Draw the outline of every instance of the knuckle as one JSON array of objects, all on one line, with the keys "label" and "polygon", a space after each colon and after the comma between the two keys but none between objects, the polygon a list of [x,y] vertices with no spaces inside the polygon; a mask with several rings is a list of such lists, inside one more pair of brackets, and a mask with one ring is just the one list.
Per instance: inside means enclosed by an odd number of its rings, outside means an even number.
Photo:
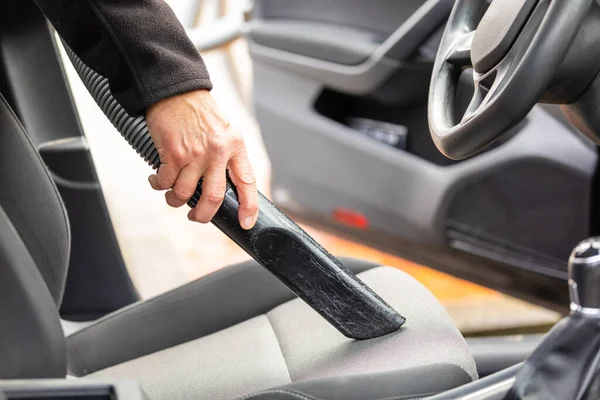
[{"label": "knuckle", "polygon": [[249,172],[244,172],[246,173],[242,173],[239,179],[239,184],[237,185],[241,185],[247,187],[254,187],[256,184],[256,179],[253,173]]},{"label": "knuckle", "polygon": [[209,148],[212,153],[217,156],[221,156],[224,155],[226,146],[225,147],[225,143],[223,139],[220,135],[213,135],[209,141]]},{"label": "knuckle", "polygon": [[170,187],[170,183],[167,178],[163,173],[163,175],[159,174],[157,177],[156,184],[157,182],[157,188],[161,190],[167,189]]},{"label": "knuckle", "polygon": [[257,203],[253,202],[249,203],[250,204],[245,205],[245,208],[249,213],[254,215],[255,214],[259,211],[259,207]]},{"label": "knuckle", "polygon": [[222,202],[224,198],[224,193],[221,191],[211,191],[206,194],[206,200],[208,204],[213,205],[220,205]]},{"label": "knuckle", "polygon": [[180,146],[176,146],[176,147],[171,148],[169,152],[170,157],[175,163],[179,165],[186,161],[187,157],[187,151],[185,151],[185,149]]},{"label": "knuckle", "polygon": [[180,200],[184,200],[186,201],[194,195],[192,194],[194,194],[192,189],[187,187],[177,187],[173,189],[173,192],[176,198]]},{"label": "knuckle", "polygon": [[203,147],[201,146],[196,146],[191,150],[192,156],[196,159],[201,158],[205,155],[205,151]]},{"label": "knuckle", "polygon": [[244,147],[245,144],[243,136],[239,133],[238,132],[234,132],[231,136],[231,143],[234,148],[237,149]]}]

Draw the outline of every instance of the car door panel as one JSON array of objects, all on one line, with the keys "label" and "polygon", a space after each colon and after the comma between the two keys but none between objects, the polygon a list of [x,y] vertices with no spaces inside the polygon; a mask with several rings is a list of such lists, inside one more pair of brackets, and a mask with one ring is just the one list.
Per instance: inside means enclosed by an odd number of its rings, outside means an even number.
[{"label": "car door panel", "polygon": [[[256,114],[272,165],[273,201],[292,214],[336,232],[405,257],[540,304],[561,309],[566,302],[566,263],[571,247],[589,234],[591,183],[596,170],[597,156],[595,148],[542,107],[536,107],[524,121],[483,154],[461,161],[447,159],[438,152],[430,137],[426,118],[428,89],[433,57],[453,1],[350,1],[345,9],[338,0],[296,2],[287,8],[286,1],[257,0],[255,17],[248,34],[254,74],[254,98]],[[407,132],[404,146],[390,146],[357,130],[350,122],[357,118],[389,124]],[[361,44],[352,52],[342,36],[352,30],[373,48],[370,56],[356,64],[369,50]],[[457,98],[465,108],[472,93],[470,71],[466,71]],[[312,38],[310,32],[300,32],[317,24],[332,36],[327,40]],[[364,7],[364,15],[352,8]]]},{"label": "car door panel", "polygon": [[305,0],[301,1],[293,0],[261,0],[255,2],[255,10],[254,15],[261,20],[278,20],[289,19],[320,22],[335,25],[349,26],[374,32],[379,34],[384,38],[392,33],[418,9],[424,4],[427,0],[366,0]]},{"label": "car door panel", "polygon": [[381,43],[379,36],[374,32],[358,28],[339,25],[332,25],[320,22],[288,20],[277,20],[268,22],[255,21],[251,26],[249,37],[256,44],[320,60],[343,65],[357,65],[367,60],[376,50]]},{"label": "car door panel", "polygon": [[[443,24],[451,9],[452,0],[428,0],[411,3],[418,6],[413,14],[407,14],[408,7],[394,8],[397,21],[402,21],[391,33],[387,34],[364,28],[364,24],[358,26],[331,24],[325,29],[319,17],[317,21],[279,18],[274,18],[270,13],[268,18],[258,18],[248,27],[248,35],[250,51],[254,60],[309,77],[346,93],[361,94],[369,93],[379,87],[398,70],[403,68],[402,63],[415,53],[422,43]],[[312,11],[316,16],[327,12],[331,0],[323,2],[315,3]],[[369,3],[369,9],[378,5],[386,11],[391,2],[383,2]],[[317,39],[313,39],[311,31],[303,32],[301,27],[314,27],[319,34]],[[258,10],[266,10],[271,3],[258,1],[257,6]],[[363,8],[368,3],[356,1],[352,4],[361,4]],[[343,35],[352,31],[350,39]],[[348,64],[349,61],[355,63],[363,58],[359,64]],[[357,39],[356,46],[351,39]],[[296,8],[292,7],[288,14]]]}]

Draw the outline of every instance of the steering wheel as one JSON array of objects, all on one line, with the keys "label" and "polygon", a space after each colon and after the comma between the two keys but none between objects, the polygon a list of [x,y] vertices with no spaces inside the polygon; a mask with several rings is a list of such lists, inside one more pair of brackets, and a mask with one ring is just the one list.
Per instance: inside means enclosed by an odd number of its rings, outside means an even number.
[{"label": "steering wheel", "polygon": [[[448,22],[435,60],[430,89],[428,109],[429,126],[434,143],[443,154],[452,159],[464,159],[480,151],[526,117],[553,80],[579,30],[593,0],[496,0],[486,9],[489,0],[456,0]],[[461,120],[455,120],[455,95],[461,72],[473,67],[474,91],[473,96]]]}]

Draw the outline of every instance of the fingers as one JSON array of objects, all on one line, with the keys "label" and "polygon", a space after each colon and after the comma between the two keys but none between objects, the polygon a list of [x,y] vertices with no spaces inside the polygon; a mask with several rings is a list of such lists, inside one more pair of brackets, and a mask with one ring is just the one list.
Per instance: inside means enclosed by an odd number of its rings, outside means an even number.
[{"label": "fingers", "polygon": [[160,167],[157,174],[149,176],[149,182],[153,189],[158,190],[167,190],[172,188],[179,174],[180,168],[173,164],[169,163],[163,163]]},{"label": "fingers", "polygon": [[194,163],[183,168],[179,174],[173,187],[165,195],[167,203],[172,207],[180,207],[187,203],[194,194],[196,190],[198,181],[199,181],[203,173],[203,168],[198,163]]},{"label": "fingers", "polygon": [[226,188],[226,172],[225,165],[213,165],[205,172],[202,187],[202,194],[198,203],[195,208],[188,213],[188,219],[202,223],[207,223],[211,221],[221,205],[223,201]]},{"label": "fingers", "polygon": [[173,207],[180,207],[188,202],[195,192],[199,179],[203,177],[202,195],[197,205],[188,215],[191,220],[206,223],[212,220],[222,203],[226,187],[226,171],[228,167],[233,181],[237,188],[240,204],[238,216],[242,227],[248,229],[254,226],[258,213],[258,198],[254,175],[246,151],[242,135],[230,128],[228,120],[219,112],[215,101],[209,91],[199,90],[184,93],[161,100],[148,107],[146,117],[150,134],[160,156],[161,166],[157,174],[150,177],[149,182],[155,190],[166,191],[166,202]]},{"label": "fingers", "polygon": [[229,170],[231,179],[237,190],[239,203],[240,203],[238,214],[239,221],[242,228],[248,230],[254,227],[258,216],[259,205],[258,202],[258,196],[255,177],[245,148],[241,148],[235,156],[230,159],[229,166]]},{"label": "fingers", "polygon": [[203,172],[203,167],[198,163],[191,164],[185,167],[176,175],[178,169],[162,163],[158,173],[149,178],[150,183],[155,190],[164,190],[169,189],[165,195],[167,203],[172,207],[180,207],[186,204],[194,194],[199,180],[204,176],[202,187],[202,194],[196,207],[188,213],[188,218],[193,221],[204,223],[210,222],[222,204],[226,187],[226,168],[228,167],[231,179],[237,190],[239,203],[238,217],[241,228],[248,230],[254,227],[258,216],[259,204],[255,178],[245,147],[240,146],[233,157],[231,157],[227,165],[220,161],[206,162],[209,166],[207,170]]}]

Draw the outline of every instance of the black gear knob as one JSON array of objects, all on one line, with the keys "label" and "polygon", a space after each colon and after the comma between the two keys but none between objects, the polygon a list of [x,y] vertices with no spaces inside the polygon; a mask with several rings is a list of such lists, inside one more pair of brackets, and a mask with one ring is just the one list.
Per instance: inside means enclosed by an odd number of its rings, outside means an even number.
[{"label": "black gear knob", "polygon": [[503,400],[520,400],[533,399],[556,400],[572,400],[597,399],[597,378],[600,367],[600,326],[599,322],[600,310],[600,237],[594,237],[582,241],[572,252],[568,263],[571,304],[571,314],[557,323],[519,369],[513,386]]},{"label": "black gear knob", "polygon": [[575,248],[571,254],[568,265],[569,277],[569,285],[571,301],[571,309],[586,312],[596,312],[600,313],[600,237],[593,237],[583,241]]}]

